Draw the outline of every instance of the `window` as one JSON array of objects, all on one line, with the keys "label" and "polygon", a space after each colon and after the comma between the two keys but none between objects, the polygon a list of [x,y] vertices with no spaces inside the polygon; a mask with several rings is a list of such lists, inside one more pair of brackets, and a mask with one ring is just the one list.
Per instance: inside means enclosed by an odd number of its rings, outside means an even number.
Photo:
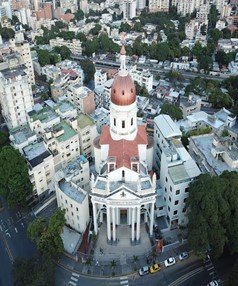
[{"label": "window", "polygon": [[178,205],[179,201],[180,200],[176,200],[174,205]]},{"label": "window", "polygon": [[184,203],[186,203],[187,199],[186,197],[184,200]]},{"label": "window", "polygon": [[179,195],[180,194],[180,190],[176,190],[176,195]]},{"label": "window", "polygon": [[172,187],[170,185],[170,190],[172,193]]},{"label": "window", "polygon": [[176,215],[177,215],[178,211],[176,209],[173,214]]},{"label": "window", "polygon": [[133,124],[133,118],[131,118],[131,127]]},{"label": "window", "polygon": [[183,208],[182,212],[185,213],[186,212],[186,208]]},{"label": "window", "polygon": [[159,207],[159,210],[163,210],[163,207]]},{"label": "window", "polygon": [[116,126],[116,119],[114,117],[114,126]]},{"label": "window", "polygon": [[189,190],[189,188],[185,188],[185,192],[186,194]]},{"label": "window", "polygon": [[126,171],[122,170],[122,178],[126,177],[125,176],[125,172]]},{"label": "window", "polygon": [[171,197],[169,195],[169,200],[171,203]]},{"label": "window", "polygon": [[76,211],[78,211],[78,207],[76,207]]},{"label": "window", "polygon": [[164,197],[164,201],[166,201],[166,197]]},{"label": "window", "polygon": [[67,204],[67,200],[65,200],[66,205]]},{"label": "window", "polygon": [[77,218],[79,221],[79,216],[77,214]]},{"label": "window", "polygon": [[71,205],[70,203],[71,209],[73,207],[72,203]]},{"label": "window", "polygon": [[165,188],[165,192],[167,192],[167,188]]},{"label": "window", "polygon": [[122,120],[122,128],[125,128],[125,120]]},{"label": "window", "polygon": [[74,214],[75,213],[71,212],[72,216],[74,216]]},{"label": "window", "polygon": [[165,180],[166,180],[166,183],[168,181],[167,176]]},{"label": "window", "polygon": [[170,213],[170,207],[168,205],[168,210]]}]

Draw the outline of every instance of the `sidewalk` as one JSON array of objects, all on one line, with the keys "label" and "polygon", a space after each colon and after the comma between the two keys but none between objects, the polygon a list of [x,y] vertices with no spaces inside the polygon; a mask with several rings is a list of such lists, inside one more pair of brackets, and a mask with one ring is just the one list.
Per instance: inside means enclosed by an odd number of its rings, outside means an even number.
[{"label": "sidewalk", "polygon": [[[62,255],[62,256],[57,264],[61,267],[73,272],[80,273],[78,274],[100,277],[108,277],[129,275],[134,273],[138,271],[138,269],[146,265],[148,265],[147,260],[147,254],[137,256],[139,261],[135,261],[133,257],[126,255],[126,259],[122,265],[119,260],[115,259],[114,267],[105,254],[105,259],[100,261],[96,260],[88,261],[83,258],[78,257],[78,262],[76,256],[71,256],[67,254]],[[189,249],[187,243],[176,248],[173,248],[166,252],[157,254],[155,261],[161,263],[169,257],[174,256],[178,256],[178,254],[184,251],[188,251]]]}]

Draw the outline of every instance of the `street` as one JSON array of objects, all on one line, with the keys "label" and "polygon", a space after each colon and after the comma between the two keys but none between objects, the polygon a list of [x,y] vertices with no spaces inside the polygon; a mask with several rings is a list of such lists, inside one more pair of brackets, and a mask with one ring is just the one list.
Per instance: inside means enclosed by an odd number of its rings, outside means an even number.
[{"label": "street", "polygon": [[29,258],[33,256],[36,251],[36,248],[34,244],[27,236],[27,226],[26,222],[30,219],[30,216],[22,213],[21,211],[9,209],[4,201],[3,202],[4,208],[0,212],[0,260],[1,264],[0,271],[0,285],[5,285],[9,286],[13,285],[12,276],[12,263],[16,257],[21,258]]},{"label": "street", "polygon": [[211,280],[206,270],[203,266],[202,262],[196,258],[193,257],[189,259],[181,262],[179,260],[175,265],[168,268],[162,267],[161,271],[157,273],[144,276],[140,277],[137,273],[126,276],[104,279],[106,278],[96,278],[79,275],[75,272],[70,271],[59,267],[57,267],[56,272],[56,285],[59,286],[68,285],[79,286],[102,286],[109,285],[107,286],[125,285],[123,286],[134,285],[143,286],[147,284],[151,286],[155,286],[159,285],[164,286],[175,286],[179,285],[188,286],[198,286],[207,285]]}]

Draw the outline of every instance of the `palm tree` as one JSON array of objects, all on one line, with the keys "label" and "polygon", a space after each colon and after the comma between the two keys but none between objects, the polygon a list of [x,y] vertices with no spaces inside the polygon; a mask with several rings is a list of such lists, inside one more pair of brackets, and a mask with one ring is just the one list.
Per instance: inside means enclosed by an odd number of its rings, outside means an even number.
[{"label": "palm tree", "polygon": [[134,271],[136,271],[137,267],[137,263],[139,260],[138,256],[134,255],[133,254],[134,267]]},{"label": "palm tree", "polygon": [[115,260],[112,260],[110,263],[112,270],[112,276],[115,276],[115,269],[116,265],[117,265]]},{"label": "palm tree", "polygon": [[84,263],[87,265],[88,269],[87,271],[89,275],[91,271],[90,268],[92,264],[92,259],[91,258],[87,258],[86,262]]}]

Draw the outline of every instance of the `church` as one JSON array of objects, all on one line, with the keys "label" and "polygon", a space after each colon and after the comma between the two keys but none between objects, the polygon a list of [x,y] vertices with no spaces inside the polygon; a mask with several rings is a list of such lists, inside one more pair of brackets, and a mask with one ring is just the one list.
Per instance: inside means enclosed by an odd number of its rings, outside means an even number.
[{"label": "church", "polygon": [[120,57],[121,65],[118,73],[115,77],[111,87],[110,108],[110,122],[109,126],[103,126],[100,136],[96,137],[94,141],[95,167],[98,176],[91,175],[91,200],[93,208],[93,218],[95,235],[99,230],[99,226],[102,222],[107,224],[107,239],[108,243],[117,244],[117,226],[124,224],[128,226],[128,232],[130,232],[131,243],[136,244],[140,243],[141,233],[141,223],[147,223],[149,234],[153,235],[153,230],[156,195],[156,175],[152,172],[153,154],[153,139],[147,136],[145,125],[139,125],[137,121],[137,102],[135,85],[126,67],[126,51],[124,45],[121,46]]}]

